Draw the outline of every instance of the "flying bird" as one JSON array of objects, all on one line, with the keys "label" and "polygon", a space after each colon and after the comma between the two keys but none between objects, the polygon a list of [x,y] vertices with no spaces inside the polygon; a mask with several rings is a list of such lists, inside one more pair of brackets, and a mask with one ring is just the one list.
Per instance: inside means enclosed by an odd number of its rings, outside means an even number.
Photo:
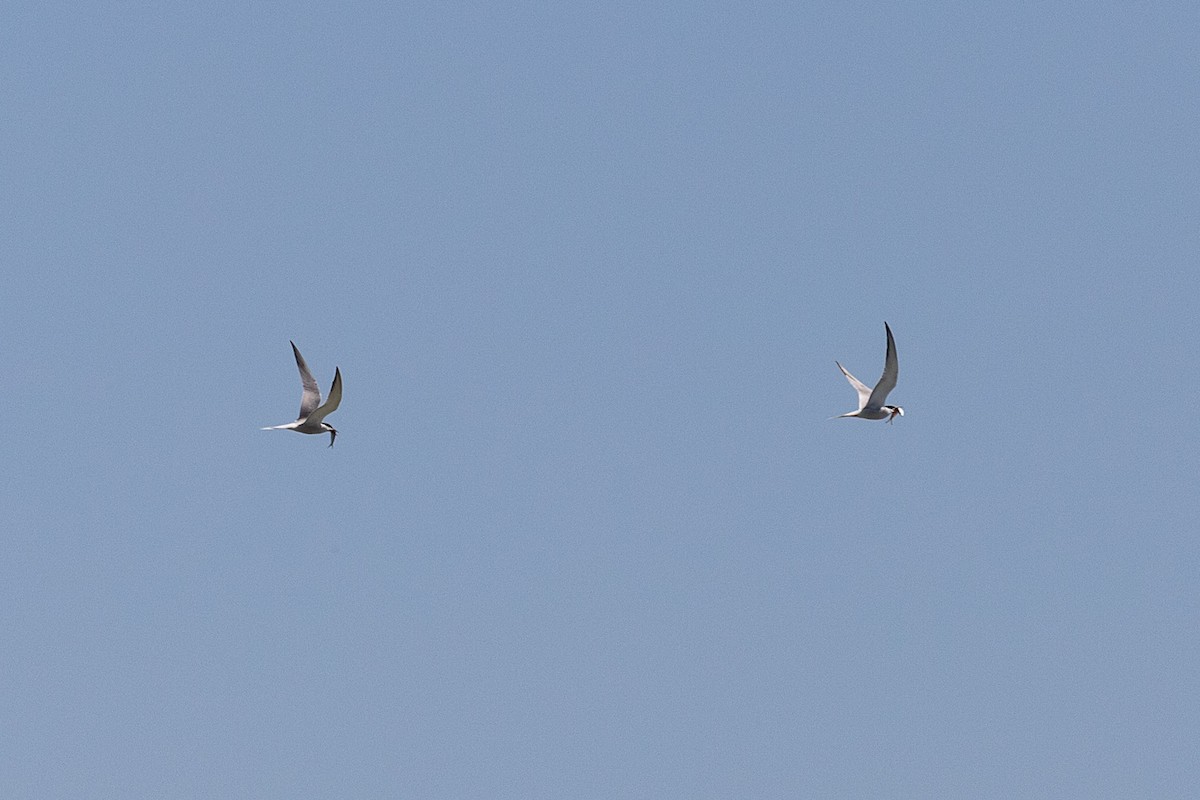
[{"label": "flying bird", "polygon": [[831,418],[855,417],[872,420],[887,419],[889,425],[896,415],[903,416],[904,412],[900,406],[884,405],[888,395],[896,386],[898,375],[898,360],[892,332],[885,321],[885,328],[887,336],[887,346],[884,370],[874,389],[870,389],[851,374],[838,362],[834,361],[858,394],[858,410]]},{"label": "flying bird", "polygon": [[290,423],[262,428],[262,430],[291,430],[306,434],[319,434],[327,432],[331,434],[330,447],[332,447],[338,432],[331,424],[324,422],[324,418],[338,408],[342,395],[342,385],[339,367],[335,369],[335,376],[326,402],[322,406],[320,390],[305,361],[293,342],[291,344],[302,382],[302,400],[298,419]]}]

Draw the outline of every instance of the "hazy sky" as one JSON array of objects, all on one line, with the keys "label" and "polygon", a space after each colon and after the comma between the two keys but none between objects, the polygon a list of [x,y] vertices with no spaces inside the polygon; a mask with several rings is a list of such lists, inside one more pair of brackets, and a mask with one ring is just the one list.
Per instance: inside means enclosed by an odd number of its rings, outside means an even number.
[{"label": "hazy sky", "polygon": [[[1200,463],[1196,390],[1200,246],[1200,11],[1194,3],[804,4],[711,3],[78,3],[15,3],[0,23],[0,363],[7,378],[0,507],[0,792],[6,798],[911,798],[1190,798],[1200,783]],[[288,339],[298,344],[324,391],[340,366],[345,386],[337,440],[257,428],[294,420],[301,393]],[[826,419],[856,406],[834,359],[873,385],[882,368],[887,320],[901,357],[897,423]]]}]

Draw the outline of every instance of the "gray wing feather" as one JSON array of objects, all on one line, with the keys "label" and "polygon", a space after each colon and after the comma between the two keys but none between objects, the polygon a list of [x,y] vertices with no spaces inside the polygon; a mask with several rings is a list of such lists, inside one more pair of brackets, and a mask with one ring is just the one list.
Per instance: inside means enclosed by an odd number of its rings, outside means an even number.
[{"label": "gray wing feather", "polygon": [[865,407],[871,394],[871,389],[869,388],[847,371],[839,362],[835,361],[840,370],[855,389],[858,394],[859,399],[858,403],[860,412]]},{"label": "gray wing feather", "polygon": [[887,336],[887,348],[885,360],[885,366],[881,377],[874,389],[870,394],[866,405],[877,408],[883,405],[889,393],[895,388],[898,378],[898,361],[894,339],[889,326],[885,323],[885,328]]},{"label": "gray wing feather", "polygon": [[335,376],[328,397],[325,404],[313,410],[308,417],[309,423],[318,424],[329,414],[336,410],[340,403],[342,395],[342,380],[340,374],[340,368],[335,368]]},{"label": "gray wing feather", "polygon": [[303,387],[300,411],[298,419],[302,420],[309,416],[321,404],[321,396],[318,384],[313,377],[304,359],[293,342],[291,342]]}]

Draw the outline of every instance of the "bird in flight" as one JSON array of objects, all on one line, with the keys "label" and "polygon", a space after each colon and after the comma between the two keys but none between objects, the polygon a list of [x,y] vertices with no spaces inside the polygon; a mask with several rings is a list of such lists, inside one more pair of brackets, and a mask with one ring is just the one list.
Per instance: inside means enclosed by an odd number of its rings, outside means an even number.
[{"label": "bird in flight", "polygon": [[838,367],[858,393],[858,407],[856,411],[830,418],[855,417],[872,420],[887,419],[889,425],[896,415],[903,416],[904,412],[900,406],[884,405],[888,395],[896,386],[898,375],[898,363],[896,349],[892,333],[885,321],[885,328],[887,336],[887,346],[884,370],[874,389],[869,388],[857,379],[836,361]]},{"label": "bird in flight", "polygon": [[292,347],[300,374],[302,385],[302,400],[298,419],[290,423],[262,428],[262,430],[291,430],[306,434],[330,433],[331,438],[329,447],[333,447],[338,431],[331,425],[323,419],[338,408],[342,395],[341,369],[335,368],[335,376],[326,402],[322,406],[320,390],[305,361],[293,342]]}]

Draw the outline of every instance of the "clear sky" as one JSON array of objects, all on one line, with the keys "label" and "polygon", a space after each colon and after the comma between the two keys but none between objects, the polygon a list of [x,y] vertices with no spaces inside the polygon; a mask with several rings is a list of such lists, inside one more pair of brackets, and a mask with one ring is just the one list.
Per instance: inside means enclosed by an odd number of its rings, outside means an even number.
[{"label": "clear sky", "polygon": [[[13,798],[1057,798],[1193,798],[1200,781],[1200,460],[1196,400],[1200,234],[1200,13],[1195,3],[348,3],[9,3],[0,30],[0,364],[7,379],[0,494],[0,797]],[[337,365],[345,378],[338,441],[258,428],[294,420],[301,392],[288,341],[294,338],[325,391]],[[834,359],[871,384],[882,368],[887,320],[900,354],[897,424],[827,419],[856,405]]]}]

